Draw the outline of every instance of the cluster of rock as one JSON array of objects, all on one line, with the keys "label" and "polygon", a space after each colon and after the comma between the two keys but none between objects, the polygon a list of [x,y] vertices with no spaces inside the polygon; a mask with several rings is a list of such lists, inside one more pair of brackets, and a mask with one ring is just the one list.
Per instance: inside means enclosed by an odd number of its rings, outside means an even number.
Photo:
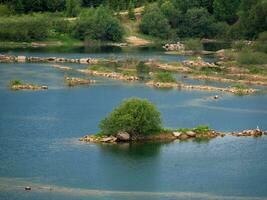
[{"label": "cluster of rock", "polygon": [[258,137],[263,135],[267,135],[267,131],[263,131],[257,128],[258,129],[252,130],[245,130],[241,132],[235,132],[231,133],[231,135],[239,137]]},{"label": "cluster of rock", "polygon": [[211,63],[203,61],[204,60],[200,57],[199,57],[195,60],[187,60],[182,62],[184,66],[193,67],[199,67],[197,68],[204,67],[218,67],[213,63]]},{"label": "cluster of rock", "polygon": [[65,81],[68,86],[71,86],[84,85],[95,83],[97,82],[95,80],[85,79],[73,77],[65,77]]},{"label": "cluster of rock", "polygon": [[105,77],[119,80],[130,81],[136,81],[140,79],[136,76],[123,75],[123,74],[115,72],[102,72],[93,70],[85,69],[81,69],[77,70],[78,72],[90,75],[97,76]]},{"label": "cluster of rock", "polygon": [[25,84],[21,85],[12,85],[11,88],[13,90],[47,90],[48,88],[48,86],[44,86],[32,85],[28,84]]},{"label": "cluster of rock", "polygon": [[102,135],[96,136],[98,135],[87,135],[82,138],[80,138],[80,141],[94,143],[108,143],[125,142],[129,142],[131,139],[130,134],[129,134],[126,132],[119,132],[116,136],[110,135],[111,136]]},{"label": "cluster of rock", "polygon": [[[248,75],[246,80],[234,79],[226,78],[217,76],[199,75],[191,75],[190,77],[191,79],[202,80],[218,82],[231,83],[238,83],[248,85],[258,85],[267,86],[267,81],[263,79],[261,80],[260,80],[261,78],[260,77],[257,81],[256,78],[257,76],[252,75]],[[239,77],[237,76],[239,75],[234,75],[235,78]],[[249,79],[254,78],[251,80]],[[252,92],[253,93],[256,91]]]},{"label": "cluster of rock", "polygon": [[0,63],[20,62],[45,62],[64,63],[71,63],[90,64],[97,64],[98,62],[98,60],[91,58],[82,58],[78,59],[70,58],[66,58],[48,57],[29,57],[23,56],[5,55],[0,55]]},{"label": "cluster of rock", "polygon": [[162,47],[167,51],[183,51],[181,52],[185,51],[185,45],[180,42],[179,42],[172,44],[168,44],[168,43],[163,46]]},{"label": "cluster of rock", "polygon": [[193,71],[193,70],[186,66],[180,65],[182,66],[176,66],[169,64],[164,64],[150,60],[150,61],[146,63],[146,65],[157,68],[162,70],[176,72],[189,73]]},{"label": "cluster of rock", "polygon": [[244,88],[244,89],[232,87],[228,87],[222,88],[224,87],[219,87],[203,85],[190,85],[178,83],[170,83],[160,82],[150,81],[145,84],[152,87],[161,88],[173,88],[178,89],[193,90],[197,90],[214,91],[227,92],[229,93],[246,95],[255,93],[258,90],[249,88],[248,89]]},{"label": "cluster of rock", "polygon": [[203,132],[199,133],[194,131],[178,132],[173,132],[173,136],[177,139],[184,140],[197,138],[195,139],[201,139],[205,138],[210,139],[215,138],[221,136],[219,137],[224,137],[225,135],[226,134],[222,133],[211,130],[212,131]]}]

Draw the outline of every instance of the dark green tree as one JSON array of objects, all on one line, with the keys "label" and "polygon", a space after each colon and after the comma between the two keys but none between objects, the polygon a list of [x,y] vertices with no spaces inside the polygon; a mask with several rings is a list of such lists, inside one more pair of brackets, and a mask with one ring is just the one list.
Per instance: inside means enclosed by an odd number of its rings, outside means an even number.
[{"label": "dark green tree", "polygon": [[79,14],[80,10],[81,2],[80,0],[67,0],[66,3],[66,15],[69,17],[75,17]]},{"label": "dark green tree", "polygon": [[238,17],[237,16],[238,9],[240,4],[240,0],[214,0],[213,7],[214,15],[217,20],[229,22],[227,23],[231,24],[235,23]]},{"label": "dark green tree", "polygon": [[167,38],[170,32],[170,26],[166,17],[156,5],[153,5],[146,9],[141,21],[139,28],[140,28],[141,32],[143,32],[145,34],[162,38]]}]

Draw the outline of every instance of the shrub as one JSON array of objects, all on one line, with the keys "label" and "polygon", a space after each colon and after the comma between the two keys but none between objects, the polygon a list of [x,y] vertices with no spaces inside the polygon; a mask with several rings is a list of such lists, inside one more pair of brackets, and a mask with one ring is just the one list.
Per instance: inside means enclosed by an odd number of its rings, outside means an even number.
[{"label": "shrub", "polygon": [[154,78],[155,81],[158,82],[169,83],[173,83],[177,82],[175,78],[173,77],[171,73],[165,72],[157,72],[159,73],[155,73]]},{"label": "shrub", "polygon": [[132,136],[137,135],[141,135],[158,134],[161,129],[161,123],[160,114],[154,105],[147,101],[148,100],[144,100],[137,98],[132,98],[122,102],[122,104],[116,108],[105,118],[101,122],[99,126],[103,134],[110,135],[114,135],[121,131],[126,131]]},{"label": "shrub", "polygon": [[80,10],[81,2],[80,0],[67,0],[66,3],[66,15],[69,17],[75,17],[79,14]]},{"label": "shrub", "polygon": [[254,52],[250,50],[248,50],[244,51],[246,50],[242,51],[238,54],[238,58],[237,59],[238,63],[247,65],[250,64],[266,64],[267,62],[267,54],[260,52]]},{"label": "shrub", "polygon": [[146,66],[144,61],[140,61],[136,66],[137,73],[140,74],[148,74],[149,72],[149,68]]},{"label": "shrub", "polygon": [[255,46],[254,44],[256,50],[262,52],[267,53],[267,32],[264,32],[260,33],[258,38],[255,42]]},{"label": "shrub", "polygon": [[12,14],[12,12],[7,5],[1,4],[0,2],[0,16],[8,16]]},{"label": "shrub", "polygon": [[170,32],[170,26],[166,17],[157,6],[151,6],[145,10],[145,12],[143,16],[140,24],[139,27],[142,33],[153,36],[163,38],[167,38]]},{"label": "shrub", "polygon": [[20,80],[13,80],[11,81],[10,82],[10,86],[21,85],[23,85],[23,82]]},{"label": "shrub", "polygon": [[41,40],[47,38],[49,29],[51,26],[51,19],[48,19],[48,17],[43,15],[32,15],[34,16],[26,15],[21,15],[23,16],[5,17],[0,18],[0,39],[3,40],[18,41],[22,41]]},{"label": "shrub", "polygon": [[99,40],[106,41],[112,41],[116,42],[121,40],[124,32],[122,27],[119,21],[110,10],[106,7],[100,6],[99,8],[95,9],[93,8],[85,10],[80,16],[74,32],[74,36],[79,39]]},{"label": "shrub", "polygon": [[200,39],[189,39],[185,41],[184,42],[185,46],[187,50],[199,51],[203,50],[203,45]]}]

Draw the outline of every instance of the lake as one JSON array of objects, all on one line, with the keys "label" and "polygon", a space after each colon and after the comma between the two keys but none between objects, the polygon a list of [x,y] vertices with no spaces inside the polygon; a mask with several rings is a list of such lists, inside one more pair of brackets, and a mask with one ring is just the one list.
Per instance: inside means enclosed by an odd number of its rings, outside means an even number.
[{"label": "lake", "polygon": [[[182,142],[108,145],[85,144],[77,140],[88,133],[96,133],[98,129],[98,122],[124,99],[131,97],[145,98],[156,104],[162,115],[163,125],[168,128],[191,127],[202,125],[208,125],[214,129],[221,131],[237,131],[247,129],[254,129],[258,126],[267,131],[267,94],[262,93],[248,96],[237,96],[225,93],[202,91],[188,91],[153,89],[139,83],[130,83],[93,77],[100,82],[94,85],[71,88],[64,86],[64,75],[78,76],[85,77],[74,72],[60,71],[51,67],[47,64],[21,63],[0,64],[0,199],[9,200],[17,199],[21,200],[50,199],[56,200],[91,199],[119,200],[123,199],[140,200],[154,199],[159,200],[171,200],[175,199],[184,200],[220,199],[225,200],[267,200],[267,137],[255,138],[242,138],[232,137],[218,138],[210,141],[196,142]],[[188,58],[181,56],[166,55],[162,52],[154,49],[122,50],[77,50],[61,51],[57,49],[18,49],[14,50],[1,50],[5,53],[20,55],[78,57],[117,57],[121,58],[134,57],[143,59],[154,58],[171,61],[180,61]],[[11,91],[6,87],[11,79],[19,79],[37,84],[48,85],[49,91]],[[76,68],[83,68],[87,66],[76,64],[63,64]],[[209,97],[220,94],[221,99],[215,100]],[[31,186],[33,191],[24,191],[24,186]],[[219,85],[225,86],[224,84],[208,82],[202,84]]]}]

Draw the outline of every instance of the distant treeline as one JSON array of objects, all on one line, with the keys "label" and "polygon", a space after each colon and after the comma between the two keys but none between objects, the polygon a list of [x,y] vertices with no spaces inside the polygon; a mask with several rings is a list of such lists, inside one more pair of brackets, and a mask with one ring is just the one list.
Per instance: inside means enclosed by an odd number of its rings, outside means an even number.
[{"label": "distant treeline", "polygon": [[267,30],[267,0],[159,0],[158,2],[147,6],[141,23],[140,28],[143,33],[163,38],[173,38],[177,37],[182,38],[189,37],[212,38],[216,37],[220,38],[243,39],[250,39],[257,38],[258,34]]},{"label": "distant treeline", "polygon": [[135,6],[139,6],[143,5],[147,3],[153,2],[153,0],[0,0],[0,4],[5,4],[7,5],[16,12],[22,13],[35,12],[45,12],[50,11],[48,12],[62,11],[66,9],[68,4],[78,5],[84,7],[92,7],[90,6],[96,7],[102,4],[108,6],[114,10],[123,10],[128,9],[128,8],[131,3],[135,5]]},{"label": "distant treeline", "polygon": [[[141,33],[163,39],[176,41],[182,38],[210,38],[233,39],[254,39],[258,38],[259,34],[267,30],[267,0],[0,0],[0,40],[23,41],[38,40],[50,38],[66,37],[82,40],[96,40],[119,41],[123,39],[123,21],[120,16],[115,14],[117,10],[129,10],[129,20],[135,20],[134,7],[144,6],[145,8],[140,20],[137,24]],[[77,17],[77,19],[71,19],[71,17]]]}]

